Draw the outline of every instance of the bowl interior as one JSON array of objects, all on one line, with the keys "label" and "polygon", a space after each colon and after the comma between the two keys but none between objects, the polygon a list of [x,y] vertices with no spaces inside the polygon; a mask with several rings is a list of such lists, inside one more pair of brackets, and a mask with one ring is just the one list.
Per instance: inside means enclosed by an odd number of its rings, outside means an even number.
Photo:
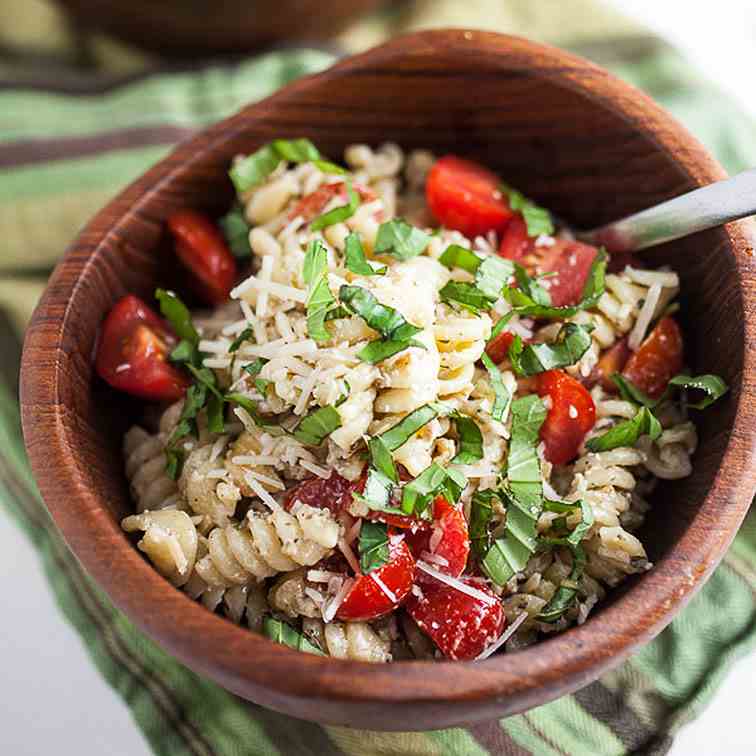
[{"label": "bowl interior", "polygon": [[[450,152],[478,160],[498,171],[507,181],[578,227],[589,227],[638,210],[724,175],[691,137],[640,94],[578,58],[515,39],[469,32],[415,34],[293,85],[183,145],[97,217],[71,249],[42,304],[33,327],[38,338],[30,347],[55,375],[53,392],[42,387],[28,360],[24,375],[25,421],[30,454],[40,478],[46,438],[29,426],[51,422],[37,398],[55,396],[56,431],[63,439],[68,467],[54,475],[99,510],[84,527],[73,523],[77,503],[56,501],[41,479],[44,494],[75,552],[141,625],[170,645],[169,630],[121,594],[118,577],[99,565],[86,538],[93,526],[108,534],[111,549],[132,565],[133,547],[116,525],[132,508],[119,454],[122,434],[141,414],[140,406],[94,381],[90,363],[100,321],[114,301],[129,291],[150,299],[156,284],[171,284],[171,262],[162,231],[163,220],[172,210],[186,206],[220,214],[233,197],[226,172],[234,155],[249,152],[275,137],[310,137],[328,156],[339,160],[347,144],[395,141],[405,149],[424,148],[441,155]],[[351,723],[396,729],[432,726],[520,710],[593,678],[663,626],[717,561],[745,511],[752,479],[738,481],[739,489],[727,489],[718,474],[738,411],[746,355],[745,304],[737,252],[743,233],[719,228],[658,248],[645,257],[651,266],[670,264],[681,276],[687,364],[696,373],[719,373],[734,388],[730,398],[695,418],[701,439],[691,477],[658,487],[641,536],[658,568],[627,583],[584,626],[532,649],[492,661],[470,686],[468,706],[446,711],[418,708],[392,725],[351,712]],[[295,711],[281,696],[263,696],[253,667],[216,674],[217,658],[196,665],[242,694],[256,697],[289,712]],[[334,681],[310,660],[299,667],[304,682],[327,695]],[[458,680],[461,697],[471,665],[458,665],[447,680]],[[600,653],[583,651],[592,633],[604,634]],[[484,682],[499,700],[480,707]],[[439,682],[438,697],[454,697],[455,686]],[[397,685],[400,672],[382,671],[377,674]],[[344,717],[323,709],[315,717],[337,721]],[[682,586],[681,562],[689,566],[690,585]],[[720,524],[716,535],[704,531],[717,516]],[[398,687],[393,697],[422,695]],[[209,616],[215,630],[230,623]],[[740,462],[753,453],[751,448],[737,453]],[[183,658],[189,653],[178,643],[173,649]],[[406,673],[419,686],[420,673]]]}]

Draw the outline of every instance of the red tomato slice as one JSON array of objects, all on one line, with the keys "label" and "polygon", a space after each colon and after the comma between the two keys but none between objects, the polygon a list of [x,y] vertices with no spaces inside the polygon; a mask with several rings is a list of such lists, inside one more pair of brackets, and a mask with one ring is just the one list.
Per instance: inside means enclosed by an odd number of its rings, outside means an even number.
[{"label": "red tomato slice", "polygon": [[[348,199],[347,188],[344,181],[331,184],[325,184],[309,194],[302,197],[299,201],[291,210],[288,215],[289,221],[301,216],[307,224],[320,215],[331,200],[335,197],[340,197],[346,203]],[[354,189],[358,194],[362,202],[370,202],[376,199],[377,195],[369,188],[359,185],[354,185]]]},{"label": "red tomato slice", "polygon": [[[382,522],[394,527],[404,530],[410,530],[414,531],[430,528],[430,522],[413,516],[380,511],[378,510],[369,510],[365,518],[372,521]],[[368,474],[368,468],[366,467],[359,479],[352,484],[349,495],[351,501],[351,491],[363,493]],[[406,482],[413,478],[404,467],[399,464],[398,469],[400,480]],[[347,500],[345,507],[349,502]]]},{"label": "red tomato slice", "polygon": [[491,591],[479,582],[469,578],[464,581],[493,599],[490,603],[468,595],[450,586],[436,582],[431,585],[422,585],[421,596],[410,594],[406,606],[407,611],[423,632],[428,635],[447,658],[454,660],[468,660],[476,658],[501,635],[505,625],[505,619],[501,603]]},{"label": "red tomato slice", "polygon": [[508,356],[509,348],[514,340],[514,333],[503,331],[488,342],[485,348],[485,352],[491,359],[497,365],[504,361]]},{"label": "red tomato slice", "polygon": [[289,489],[284,496],[283,506],[286,510],[290,510],[296,500],[313,507],[328,508],[333,514],[338,514],[345,509],[351,500],[351,495],[355,485],[340,475],[336,471],[332,471],[330,477],[326,479],[315,477],[306,480]]},{"label": "red tomato slice", "polygon": [[212,222],[202,214],[192,210],[181,210],[168,217],[167,225],[175,240],[175,252],[182,263],[190,270],[194,277],[197,295],[207,304],[221,304],[226,301],[237,277],[237,269],[236,262],[222,235]]},{"label": "red tomato slice", "polygon": [[611,376],[616,373],[621,373],[631,353],[627,343],[627,338],[623,338],[617,342],[602,354],[596,366],[595,366],[586,382],[587,387],[591,387],[598,383],[600,383],[604,390],[616,394],[618,390],[616,384],[611,380]]},{"label": "red tomato slice", "polygon": [[[467,523],[463,513],[447,501],[444,496],[437,496],[433,504],[433,523],[431,529],[407,535],[410,548],[415,557],[419,559],[424,551],[446,560],[446,566],[436,562],[429,563],[435,568],[454,577],[459,577],[465,569],[470,549],[470,544]],[[416,580],[421,584],[435,579],[419,572]],[[436,545],[434,549],[430,549],[432,544]]]},{"label": "red tomato slice", "polygon": [[389,542],[389,561],[382,566],[366,574],[357,576],[354,584],[336,613],[336,617],[341,620],[362,621],[372,620],[387,614],[397,608],[410,592],[415,578],[415,562],[405,540],[390,533]]},{"label": "red tomato slice", "polygon": [[439,159],[430,170],[426,183],[426,201],[433,215],[445,228],[458,230],[471,239],[478,235],[482,235],[492,230],[501,232],[514,215],[501,191],[501,181],[495,174],[474,162],[450,155]]},{"label": "red tomato slice", "polygon": [[516,214],[511,220],[506,227],[502,235],[498,253],[502,257],[519,262],[523,261],[528,254],[534,249],[534,239],[528,236],[526,222],[520,214]]},{"label": "red tomato slice", "polygon": [[653,398],[658,398],[664,391],[670,379],[680,372],[683,366],[683,339],[678,324],[670,317],[664,317],[646,338],[635,353],[629,358],[621,374],[630,380],[639,388]]},{"label": "red tomato slice", "polygon": [[174,401],[182,397],[191,382],[186,374],[167,362],[167,357],[177,340],[160,317],[137,296],[127,295],[117,302],[107,316],[103,324],[95,361],[95,369],[99,376],[116,389],[152,401]]},{"label": "red tomato slice", "polygon": [[538,375],[538,393],[541,397],[549,395],[552,405],[541,428],[540,435],[545,445],[545,458],[554,464],[565,464],[575,457],[586,433],[592,428],[595,422],[595,407],[591,395],[581,383],[563,371],[553,370]]}]

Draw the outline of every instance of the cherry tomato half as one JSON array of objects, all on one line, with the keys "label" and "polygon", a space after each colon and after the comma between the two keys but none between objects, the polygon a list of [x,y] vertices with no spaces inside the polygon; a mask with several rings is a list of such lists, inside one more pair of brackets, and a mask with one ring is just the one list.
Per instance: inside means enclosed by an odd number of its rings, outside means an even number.
[{"label": "cherry tomato half", "polygon": [[653,398],[659,398],[664,391],[670,379],[680,372],[683,366],[683,339],[678,324],[670,317],[664,317],[655,327],[632,356],[627,361],[621,374],[630,380],[639,388]]},{"label": "cherry tomato half", "polygon": [[490,597],[490,602],[469,595],[437,581],[422,586],[420,595],[410,594],[406,606],[407,611],[422,631],[429,636],[446,657],[453,660],[468,660],[476,658],[501,635],[505,625],[505,619],[502,606],[498,598],[482,583],[466,578],[465,582]]},{"label": "cherry tomato half", "polygon": [[152,309],[136,296],[128,295],[117,302],[110,311],[103,323],[95,361],[95,369],[99,376],[116,389],[152,401],[174,401],[182,397],[190,384],[188,376],[167,361],[168,354],[176,343],[176,339],[165,323]]},{"label": "cherry tomato half", "polygon": [[611,347],[602,354],[597,364],[592,371],[586,383],[590,388],[598,382],[606,392],[617,393],[618,389],[615,383],[611,380],[611,376],[616,373],[621,373],[631,353],[627,342],[627,338],[623,338],[618,341]]},{"label": "cherry tomato half", "polygon": [[458,230],[471,239],[478,235],[482,235],[492,230],[499,232],[503,230],[514,214],[501,190],[501,181],[495,174],[477,163],[454,156],[449,155],[439,159],[430,170],[426,183],[426,201],[433,215],[445,228]]},{"label": "cherry tomato half", "polygon": [[415,574],[415,561],[404,539],[389,533],[389,561],[366,574],[357,576],[354,584],[336,613],[336,617],[341,620],[364,621],[375,619],[389,613],[399,606],[409,593],[413,585]]},{"label": "cherry tomato half", "polygon": [[595,406],[590,394],[582,384],[563,371],[552,370],[538,375],[537,393],[542,397],[548,395],[551,399],[551,407],[541,428],[540,436],[545,445],[545,458],[554,464],[565,464],[575,457],[586,433],[591,430],[595,422]]},{"label": "cherry tomato half", "polygon": [[507,331],[503,331],[486,344],[485,350],[486,354],[490,357],[493,362],[498,365],[508,357],[509,349],[514,340],[514,334]]},{"label": "cherry tomato half", "polygon": [[338,514],[344,510],[351,501],[351,494],[355,485],[340,475],[334,469],[328,479],[316,477],[305,480],[288,490],[284,496],[283,505],[285,509],[290,510],[296,500],[313,507],[327,508],[334,514]]},{"label": "cherry tomato half", "polygon": [[502,257],[513,260],[517,262],[522,262],[525,258],[534,248],[534,239],[528,236],[526,222],[520,214],[516,214],[511,220],[506,227],[502,235],[498,253]]},{"label": "cherry tomato half", "polygon": [[[447,501],[444,496],[436,496],[433,505],[433,522],[431,529],[408,534],[407,538],[411,551],[420,560],[424,551],[441,558],[446,564],[434,561],[430,564],[441,572],[456,577],[460,576],[465,569],[470,549],[470,544],[467,523],[463,513]],[[418,571],[417,582],[424,583],[435,579]],[[431,549],[431,542],[436,547]]]},{"label": "cherry tomato half", "polygon": [[236,262],[221,233],[211,221],[201,213],[191,210],[181,210],[170,216],[167,221],[167,225],[174,238],[176,255],[194,276],[196,293],[207,304],[221,304],[226,301],[237,277],[237,269]]}]

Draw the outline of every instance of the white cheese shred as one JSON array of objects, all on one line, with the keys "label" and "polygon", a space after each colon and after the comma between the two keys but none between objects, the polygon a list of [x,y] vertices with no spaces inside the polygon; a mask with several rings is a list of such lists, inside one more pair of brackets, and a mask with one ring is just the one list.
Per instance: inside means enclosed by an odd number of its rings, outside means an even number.
[{"label": "white cheese shred", "polygon": [[528,612],[521,612],[516,618],[505,630],[497,640],[477,656],[475,660],[482,660],[487,658],[497,651],[512,636],[528,617]]},{"label": "white cheese shred", "polygon": [[628,346],[633,351],[637,350],[645,337],[646,333],[654,315],[661,293],[661,285],[655,282],[648,290],[645,300],[628,340]]},{"label": "white cheese shred", "polygon": [[351,578],[348,578],[343,581],[338,591],[331,601],[323,605],[322,615],[324,623],[329,623],[334,619],[339,608],[346,598],[355,581]]},{"label": "white cheese shred", "polygon": [[244,475],[245,480],[254,493],[272,510],[276,510],[279,506],[277,502],[251,473],[248,470]]},{"label": "white cheese shred", "polygon": [[416,561],[416,567],[427,574],[465,594],[489,604],[495,603],[496,599],[466,584],[460,580],[437,570],[422,560]]}]

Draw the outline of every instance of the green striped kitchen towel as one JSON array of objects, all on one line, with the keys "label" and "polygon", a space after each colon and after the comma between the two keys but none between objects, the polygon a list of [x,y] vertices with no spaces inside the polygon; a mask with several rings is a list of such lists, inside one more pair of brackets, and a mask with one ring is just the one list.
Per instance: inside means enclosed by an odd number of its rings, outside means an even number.
[{"label": "green striped kitchen towel", "polygon": [[[50,269],[76,231],[110,197],[168,151],[174,142],[271,92],[292,78],[327,67],[333,56],[316,50],[281,51],[235,64],[215,64],[179,73],[134,73],[143,63],[138,56],[119,54],[118,63],[127,60],[133,71],[125,81],[105,75],[114,68],[107,55],[86,57],[88,70],[72,65],[82,58],[72,51],[75,40],[49,10],[44,60],[58,61],[54,78],[35,53],[33,29],[20,39],[3,39],[9,27],[0,23],[0,344],[5,359],[0,367],[0,509],[7,510],[37,548],[61,610],[80,634],[94,663],[127,704],[157,754],[227,756],[242,754],[437,754],[558,754],[660,754],[668,750],[675,732],[704,708],[729,666],[754,645],[756,622],[756,515],[748,518],[725,560],[708,583],[670,627],[617,670],[576,693],[522,715],[468,727],[421,733],[367,732],[300,722],[245,702],[189,671],[136,630],[89,578],[68,551],[39,498],[26,461],[19,428],[16,382],[22,330]],[[685,121],[732,171],[756,162],[756,131],[735,105],[714,88],[695,79],[674,51],[597,10],[588,26],[571,17],[558,24],[550,13],[548,30],[526,0],[499,3],[495,12],[489,0],[467,0],[465,17],[442,15],[458,5],[441,0],[435,5],[420,0],[355,26],[339,40],[351,50],[378,40],[397,30],[438,24],[440,20],[516,32],[571,45],[643,87]],[[7,0],[0,13],[15,3],[18,17],[43,0]],[[591,0],[569,3],[573,15],[577,5],[587,14]]]}]

